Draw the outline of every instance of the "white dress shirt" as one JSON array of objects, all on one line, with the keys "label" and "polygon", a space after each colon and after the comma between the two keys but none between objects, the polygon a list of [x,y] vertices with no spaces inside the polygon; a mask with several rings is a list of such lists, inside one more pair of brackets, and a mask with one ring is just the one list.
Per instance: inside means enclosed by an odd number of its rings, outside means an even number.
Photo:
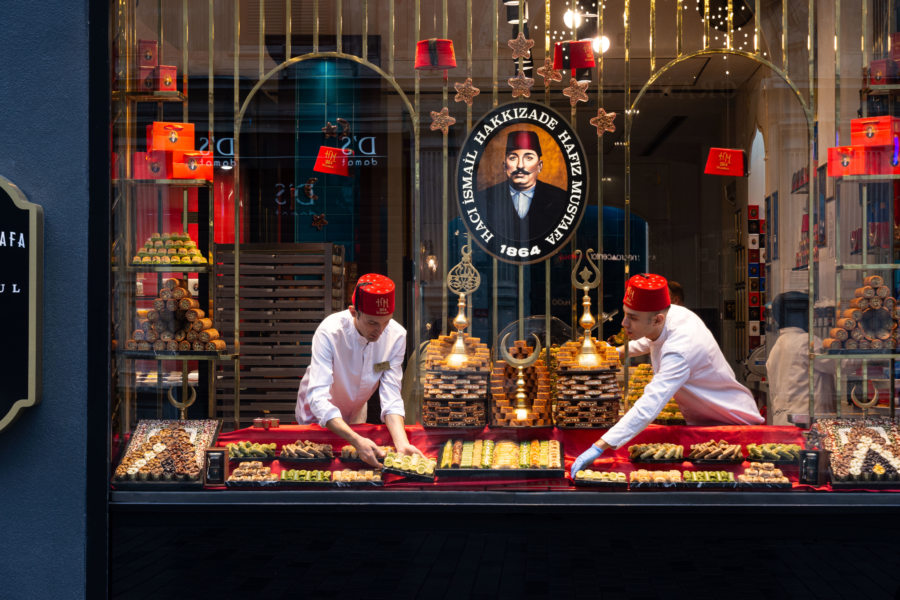
[{"label": "white dress shirt", "polygon": [[312,341],[312,357],[299,386],[295,415],[299,424],[317,423],[324,427],[329,420],[339,416],[351,424],[365,423],[366,417],[366,402],[380,385],[381,421],[389,414],[405,415],[400,389],[402,377],[402,365],[406,348],[406,330],[392,319],[377,341],[370,344],[357,330],[349,309],[327,316],[317,328]]},{"label": "white dress shirt", "polygon": [[[769,412],[771,425],[789,425],[788,414],[809,414],[809,360],[808,355],[809,334],[800,327],[787,327],[781,329],[766,361],[769,390]],[[814,385],[815,413],[819,415],[836,412],[833,374],[836,366],[832,360],[815,360]],[[816,352],[822,352],[822,341],[814,337],[814,347]]]},{"label": "white dress shirt", "polygon": [[531,205],[536,186],[532,186],[529,190],[519,191],[510,186],[509,188],[514,207],[520,219],[524,219],[527,215]]},{"label": "white dress shirt", "polygon": [[657,417],[670,398],[674,397],[688,425],[702,426],[721,425],[762,424],[764,421],[749,391],[737,381],[731,368],[726,361],[716,341],[701,319],[689,309],[673,304],[668,311],[661,335],[655,341],[644,338],[629,343],[629,353],[633,355],[649,354],[654,375],[641,397],[627,413],[601,439],[612,447],[617,448],[629,441]]}]

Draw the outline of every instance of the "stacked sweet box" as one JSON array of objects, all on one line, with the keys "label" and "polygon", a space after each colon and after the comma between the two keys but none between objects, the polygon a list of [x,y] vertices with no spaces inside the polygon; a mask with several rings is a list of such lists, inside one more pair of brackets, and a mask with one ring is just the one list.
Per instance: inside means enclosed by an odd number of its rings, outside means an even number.
[{"label": "stacked sweet box", "polygon": [[134,179],[205,179],[209,181],[213,180],[213,160],[212,151],[195,151],[195,128],[193,123],[187,123],[154,121],[147,126],[147,151],[134,153]]},{"label": "stacked sweet box", "polygon": [[851,119],[851,145],[828,148],[828,175],[834,177],[854,175],[875,175],[900,174],[900,156],[898,152],[897,142],[900,141],[900,118],[887,115]]},{"label": "stacked sweet box", "polygon": [[558,350],[557,359],[555,421],[557,426],[563,428],[609,428],[618,420],[622,396],[622,390],[617,381],[617,372],[619,368],[618,354],[615,348],[602,341],[594,342],[598,353],[601,357],[601,369],[585,370],[579,369],[578,354],[584,339],[564,343]]},{"label": "stacked sweet box", "polygon": [[443,336],[431,341],[426,351],[425,367],[423,423],[426,428],[461,427],[474,427],[483,428],[486,423],[486,404],[490,359],[490,349],[477,338],[465,336],[466,360],[460,367],[449,366],[447,359],[458,335],[466,335],[454,332],[449,335]]},{"label": "stacked sweet box", "polygon": [[749,351],[763,344],[764,327],[765,283],[765,220],[760,218],[759,205],[748,205],[748,228],[747,283],[748,323],[747,327]]}]

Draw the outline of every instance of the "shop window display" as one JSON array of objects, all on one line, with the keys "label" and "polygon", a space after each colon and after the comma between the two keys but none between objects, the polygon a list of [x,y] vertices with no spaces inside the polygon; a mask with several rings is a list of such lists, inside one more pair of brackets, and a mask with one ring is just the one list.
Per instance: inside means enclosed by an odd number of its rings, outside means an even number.
[{"label": "shop window display", "polygon": [[[305,9],[304,3],[266,3],[266,19],[249,20],[244,7],[212,11],[194,4],[183,11],[122,1],[116,14],[112,46],[113,250],[110,310],[114,333],[111,487],[124,493],[130,485],[175,482],[201,490],[208,446],[228,448],[225,477],[204,487],[237,494],[282,489],[506,487],[558,492],[669,490],[801,492],[893,487],[897,309],[895,129],[892,115],[864,114],[856,120],[839,101],[832,122],[808,127],[817,99],[836,90],[803,93],[807,56],[780,39],[807,39],[803,27],[779,35],[743,2],[738,20],[709,15],[676,23],[662,10],[650,43],[605,7],[565,25],[562,7],[527,1],[520,19],[503,4],[471,14],[458,6],[433,25],[396,18],[394,2],[339,3],[300,26],[283,11]],[[808,340],[822,339],[810,362],[835,361],[834,414],[820,415],[810,389],[808,417],[789,426],[727,425],[728,419],[693,426],[676,390],[638,436],[569,473],[578,456],[632,409],[663,380],[620,348],[625,281],[649,271],[683,283],[688,311],[723,316],[711,331],[734,372],[766,338],[766,300],[797,289],[809,295]],[[398,284],[393,319],[407,331],[403,396],[409,442],[425,455],[380,449],[382,469],[346,465],[335,450],[346,442],[323,427],[293,423],[298,386],[311,360],[313,333],[327,315],[346,309],[361,273],[382,273]],[[864,110],[889,113],[895,93],[890,25],[878,17],[863,55],[838,56],[837,61],[865,61]],[[763,198],[748,198],[745,169],[703,174],[711,147],[746,153],[759,125],[767,152]],[[153,427],[192,446],[162,459],[152,447],[137,458],[137,445]],[[395,441],[377,416],[353,428],[382,448]],[[831,482],[803,477],[804,451],[831,468]],[[604,51],[603,36],[652,57],[640,66],[614,41]],[[860,16],[846,7],[845,32],[861,30]],[[591,58],[575,65],[562,49],[576,47]],[[816,46],[813,60],[835,61],[834,54]],[[825,418],[816,429],[823,443],[808,439],[810,422]],[[212,436],[189,428],[214,422]],[[483,150],[498,160],[466,161]],[[767,406],[762,386],[752,401]],[[453,270],[462,256],[466,278]]]}]

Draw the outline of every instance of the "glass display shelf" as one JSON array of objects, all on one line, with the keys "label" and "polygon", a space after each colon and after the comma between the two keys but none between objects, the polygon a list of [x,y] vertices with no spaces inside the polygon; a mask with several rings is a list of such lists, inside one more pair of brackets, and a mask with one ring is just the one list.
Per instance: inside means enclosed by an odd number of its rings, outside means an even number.
[{"label": "glass display shelf", "polygon": [[135,102],[184,102],[187,98],[183,93],[175,91],[120,91],[112,91],[112,99],[114,102],[124,100]]},{"label": "glass display shelf", "polygon": [[186,360],[209,361],[229,361],[235,359],[238,355],[234,354],[220,353],[211,351],[137,351],[122,350],[116,352],[119,356],[136,360]]},{"label": "glass display shelf", "polygon": [[167,186],[176,187],[206,187],[212,185],[212,181],[204,179],[112,179],[112,185],[126,184],[131,185],[153,185],[165,187]]},{"label": "glass display shelf", "polygon": [[112,272],[123,271],[129,273],[182,273],[186,272],[193,273],[205,273],[209,272],[210,267],[208,263],[203,264],[182,265],[174,264],[136,265],[129,265],[123,268],[116,266],[111,267]]}]

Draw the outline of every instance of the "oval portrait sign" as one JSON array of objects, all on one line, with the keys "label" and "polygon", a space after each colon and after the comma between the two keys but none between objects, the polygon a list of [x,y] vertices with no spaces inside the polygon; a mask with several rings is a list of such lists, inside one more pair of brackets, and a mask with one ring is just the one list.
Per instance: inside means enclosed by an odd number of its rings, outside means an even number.
[{"label": "oval portrait sign", "polygon": [[40,401],[41,387],[41,298],[43,250],[43,208],[28,201],[20,189],[4,178],[0,177],[0,270],[0,313],[5,316],[4,344],[0,350],[0,374],[4,383],[0,391],[0,432],[13,422],[24,408],[34,406]]},{"label": "oval portrait sign", "polygon": [[541,104],[529,102],[512,102],[492,110],[473,128],[460,153],[457,166],[457,197],[461,216],[471,237],[489,254],[505,262],[524,264],[545,260],[561,249],[579,225],[587,203],[588,175],[584,149],[575,133],[559,113]]}]

